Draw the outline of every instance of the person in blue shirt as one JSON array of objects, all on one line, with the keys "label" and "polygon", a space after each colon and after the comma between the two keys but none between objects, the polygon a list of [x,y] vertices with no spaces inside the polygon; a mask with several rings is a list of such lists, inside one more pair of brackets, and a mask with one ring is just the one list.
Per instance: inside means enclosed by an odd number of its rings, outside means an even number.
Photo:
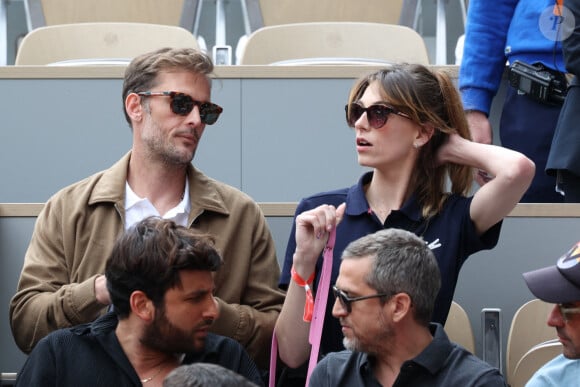
[{"label": "person in blue shirt", "polygon": [[[491,2],[487,0],[470,0],[469,5],[463,51],[459,75],[459,86],[473,141],[489,144],[493,143],[493,131],[488,118],[493,100],[497,92],[506,69],[506,63],[511,64],[518,60],[529,65],[540,65],[563,82],[565,70],[561,42],[566,19],[560,17],[555,0],[505,0]],[[540,102],[515,87],[507,86],[499,127],[500,142],[502,146],[521,152],[534,161],[536,168],[535,176],[529,188],[522,198],[521,202],[563,202],[563,197],[555,190],[556,178],[546,174],[545,168],[562,102],[545,101]]]},{"label": "person in blue shirt", "polygon": [[[348,243],[362,236],[387,228],[402,228],[422,237],[429,245],[436,257],[442,276],[442,287],[437,297],[432,320],[444,325],[451,303],[460,268],[468,256],[480,250],[491,248],[497,243],[502,220],[516,205],[532,179],[535,165],[523,154],[504,148],[470,141],[467,124],[458,92],[448,76],[442,71],[415,64],[400,64],[386,68],[362,77],[353,85],[346,107],[346,122],[352,129],[359,164],[372,169],[351,187],[321,193],[302,199],[298,205],[287,247],[280,286],[288,291],[275,329],[281,360],[291,368],[298,367],[309,358],[310,350],[308,335],[310,324],[304,321],[305,289],[291,279],[291,267],[295,272],[294,277],[307,281],[313,275],[315,290],[319,279],[322,262],[321,255],[330,231],[336,226],[336,240],[331,284],[336,280],[341,254]],[[331,315],[332,300],[329,296],[320,349],[321,354],[343,350],[341,327]],[[472,168],[482,169],[494,177],[471,197],[473,177]]]},{"label": "person in blue shirt", "polygon": [[580,378],[580,242],[577,242],[569,251],[561,256],[554,265],[524,273],[523,276],[527,286],[534,296],[546,302],[555,304],[547,320],[548,325],[555,328],[558,338],[562,345],[563,353],[547,363],[538,370],[527,383],[525,387],[572,386],[578,385]]}]

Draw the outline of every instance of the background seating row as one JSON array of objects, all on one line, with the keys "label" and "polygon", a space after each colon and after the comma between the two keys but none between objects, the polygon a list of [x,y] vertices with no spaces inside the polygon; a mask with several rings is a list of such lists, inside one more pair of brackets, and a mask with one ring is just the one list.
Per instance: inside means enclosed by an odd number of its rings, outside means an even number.
[{"label": "background seating row", "polygon": [[[132,22],[162,24],[181,27],[193,33],[202,49],[209,47],[217,64],[236,64],[231,46],[243,48],[245,39],[254,32],[264,27],[293,23],[332,21],[368,22],[403,25],[413,29],[423,36],[435,33],[436,39],[431,54],[431,63],[448,64],[447,58],[454,51],[447,48],[447,41],[454,43],[459,35],[463,33],[467,0],[452,1],[440,0],[431,2],[419,0],[374,0],[366,2],[364,7],[352,0],[324,0],[313,2],[306,0],[293,1],[289,0],[146,0],[142,1],[130,0],[117,1],[111,0],[98,1],[90,0],[17,0],[16,5],[10,4],[5,0],[0,0],[0,39],[5,46],[0,45],[0,65],[8,63],[5,50],[10,50],[6,24],[15,20],[14,16],[6,18],[7,12],[19,3],[24,3],[27,32],[46,26],[84,22]],[[463,22],[459,24],[446,16],[449,7],[451,15],[460,14]],[[208,28],[215,28],[215,33],[209,32]],[[447,20],[452,20],[448,27]]]}]

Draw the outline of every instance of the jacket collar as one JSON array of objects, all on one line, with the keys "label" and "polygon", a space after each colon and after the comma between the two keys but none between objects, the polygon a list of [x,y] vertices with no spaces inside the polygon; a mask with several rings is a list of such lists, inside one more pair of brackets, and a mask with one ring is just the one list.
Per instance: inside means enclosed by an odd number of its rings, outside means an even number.
[{"label": "jacket collar", "polygon": [[[205,211],[209,211],[228,215],[229,211],[220,193],[219,184],[216,180],[210,178],[189,164],[187,171],[189,186],[189,192],[191,204],[190,221]],[[125,186],[131,151],[128,151],[123,157],[107,170],[103,171],[89,198],[88,204],[93,205],[101,203],[110,203],[117,204],[122,210],[125,193]]]},{"label": "jacket collar", "polygon": [[226,204],[222,195],[223,193],[222,184],[204,174],[190,164],[188,168],[187,174],[189,182],[189,192],[191,205],[191,209],[189,219],[191,221],[200,214],[205,211],[213,212],[225,215],[229,215],[230,211]]},{"label": "jacket collar", "polygon": [[94,205],[100,203],[120,203],[122,209],[125,192],[125,183],[127,179],[127,173],[131,152],[127,152],[123,157],[107,170],[101,172],[101,176],[96,183],[88,200],[88,205]]}]

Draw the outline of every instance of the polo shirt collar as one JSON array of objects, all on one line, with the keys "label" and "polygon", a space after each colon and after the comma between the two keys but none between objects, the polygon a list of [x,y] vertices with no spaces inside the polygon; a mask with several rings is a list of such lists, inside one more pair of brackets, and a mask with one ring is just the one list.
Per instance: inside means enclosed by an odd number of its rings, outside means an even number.
[{"label": "polo shirt collar", "polygon": [[[365,195],[364,186],[370,182],[373,175],[373,171],[369,171],[362,175],[357,183],[349,188],[346,201],[347,202],[346,211],[346,215],[358,216],[369,212],[369,205]],[[418,202],[415,194],[413,193],[403,204],[401,208],[397,211],[403,214],[408,218],[416,222],[420,222],[423,218],[420,204]]]},{"label": "polo shirt collar", "polygon": [[363,380],[368,380],[367,378],[375,379],[373,371],[373,367],[374,359],[372,358],[366,353],[361,352],[360,355],[360,360],[358,370],[359,368],[359,374],[362,376]]},{"label": "polo shirt collar", "polygon": [[[403,363],[401,368],[403,369],[407,363],[413,363],[418,365],[425,369],[433,375],[437,374],[445,365],[447,359],[453,348],[453,344],[449,340],[441,324],[435,323],[430,323],[429,328],[433,338],[432,342],[416,357]],[[370,376],[374,377],[372,367],[374,360],[366,353],[361,353],[359,368],[360,375],[369,377]]]},{"label": "polo shirt collar", "polygon": [[430,323],[429,328],[433,337],[432,342],[417,356],[410,361],[422,367],[427,370],[432,374],[435,374],[445,366],[445,362],[454,347],[449,340],[441,324],[435,323]]}]

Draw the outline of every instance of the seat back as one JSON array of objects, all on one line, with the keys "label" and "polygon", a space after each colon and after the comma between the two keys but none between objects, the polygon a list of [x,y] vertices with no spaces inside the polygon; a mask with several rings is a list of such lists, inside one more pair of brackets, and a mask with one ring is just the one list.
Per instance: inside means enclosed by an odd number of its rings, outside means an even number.
[{"label": "seat back", "polygon": [[106,64],[120,62],[125,64],[137,55],[163,47],[185,47],[198,48],[197,41],[192,33],[180,27],[153,24],[137,23],[78,23],[49,26],[35,29],[25,36],[20,45],[15,61],[15,65],[77,64]]},{"label": "seat back", "polygon": [[311,22],[279,25],[262,28],[252,33],[248,38],[239,56],[239,64],[248,65],[283,64],[293,64],[380,63],[409,62],[425,64],[429,64],[428,53],[423,38],[415,31],[405,26],[377,23],[351,22]]},{"label": "seat back", "polygon": [[525,303],[516,312],[511,322],[507,340],[506,357],[506,371],[508,383],[511,383],[516,366],[524,354],[537,344],[558,338],[555,329],[548,326],[546,322],[548,316],[554,305],[545,302],[538,299],[534,299]]},{"label": "seat back", "polygon": [[403,5],[403,0],[365,0],[363,7],[359,1],[350,0],[259,0],[259,7],[263,23],[263,26],[307,22],[340,21],[363,22],[371,22],[391,24],[397,24],[400,16]]},{"label": "seat back", "polygon": [[472,353],[475,353],[475,341],[472,326],[469,318],[466,312],[457,302],[453,301],[444,327],[445,332],[451,341],[460,345]]},{"label": "seat back", "polygon": [[25,7],[29,31],[41,27],[54,25],[87,22],[131,22],[148,23],[181,26],[191,31],[194,21],[194,14],[199,0],[25,0]]},{"label": "seat back", "polygon": [[549,361],[562,353],[562,344],[556,340],[550,340],[550,341],[538,344],[527,351],[519,361],[515,367],[513,374],[509,383],[511,387],[524,387],[526,384],[536,371]]}]

